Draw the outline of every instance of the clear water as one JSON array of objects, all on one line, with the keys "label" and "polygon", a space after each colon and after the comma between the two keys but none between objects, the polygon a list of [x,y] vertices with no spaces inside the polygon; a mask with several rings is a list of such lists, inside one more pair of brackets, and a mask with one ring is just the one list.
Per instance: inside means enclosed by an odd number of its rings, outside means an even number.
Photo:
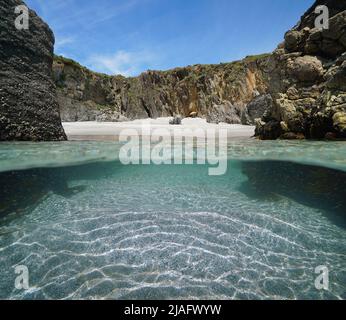
[{"label": "clear water", "polygon": [[[228,151],[228,172],[221,176],[208,176],[208,167],[199,165],[141,165],[124,166],[117,159],[119,145],[112,143],[77,142],[40,144],[22,143],[0,145],[1,190],[0,197],[0,298],[5,299],[266,299],[346,299],[346,144],[342,142],[264,142],[247,140],[230,143]],[[15,289],[15,268],[18,264],[28,266],[30,289],[26,291]],[[329,268],[329,290],[316,290],[315,285],[315,268],[321,264]]]}]

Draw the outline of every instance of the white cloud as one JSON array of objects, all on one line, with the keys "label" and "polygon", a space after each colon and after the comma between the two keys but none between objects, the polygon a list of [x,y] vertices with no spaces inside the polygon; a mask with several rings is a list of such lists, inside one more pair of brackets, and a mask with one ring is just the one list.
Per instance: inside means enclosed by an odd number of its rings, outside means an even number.
[{"label": "white cloud", "polygon": [[39,10],[42,17],[53,27],[55,32],[65,30],[69,30],[72,28],[76,28],[88,30],[95,28],[96,25],[112,20],[116,23],[116,17],[129,13],[139,6],[144,6],[152,0],[116,0],[110,1],[106,0],[90,1],[86,4],[79,0],[26,0],[30,6]]},{"label": "white cloud", "polygon": [[126,76],[135,76],[146,69],[145,67],[151,64],[154,60],[154,55],[150,53],[146,52],[129,52],[121,50],[112,55],[94,55],[88,60],[88,64],[91,69],[100,72],[110,74],[120,74]]},{"label": "white cloud", "polygon": [[58,36],[56,37],[55,46],[55,50],[59,50],[65,46],[65,45],[70,44],[74,42],[74,38],[70,36],[62,37]]}]

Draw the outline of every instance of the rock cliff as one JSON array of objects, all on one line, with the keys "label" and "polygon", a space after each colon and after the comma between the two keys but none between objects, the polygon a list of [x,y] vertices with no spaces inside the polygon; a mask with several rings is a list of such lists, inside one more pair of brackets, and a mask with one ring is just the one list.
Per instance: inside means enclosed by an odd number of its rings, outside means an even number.
[{"label": "rock cliff", "polygon": [[[62,117],[66,121],[96,120],[101,121],[122,121],[128,119],[180,115],[184,117],[193,116],[205,117],[209,122],[221,122],[251,124],[256,123],[256,135],[262,139],[284,138],[288,139],[305,138],[346,138],[346,2],[338,0],[318,0],[302,17],[300,22],[291,30],[286,33],[285,40],[272,54],[255,57],[248,57],[241,61],[216,65],[198,65],[166,71],[148,71],[135,78],[127,78],[120,76],[108,76],[92,72],[73,61],[62,57],[56,57],[54,64],[54,78],[58,88],[58,94]],[[330,18],[329,29],[322,30],[315,28],[315,21],[319,14],[314,13],[317,5],[328,5]]]},{"label": "rock cliff", "polygon": [[67,139],[61,124],[55,86],[52,80],[52,71],[54,36],[48,26],[38,17],[34,11],[29,11],[29,29],[17,30],[15,26],[15,19],[19,16],[15,12],[15,7],[25,4],[20,0],[0,0],[0,127],[0,141],[9,140],[62,140]]},{"label": "rock cliff", "polygon": [[[286,33],[284,43],[280,45],[266,62],[266,68],[269,76],[267,85],[272,101],[268,106],[261,120],[256,121],[256,135],[263,139],[288,138],[286,139],[304,138],[321,139],[346,138],[346,5],[346,1],[334,0],[318,0],[303,16],[298,24],[291,30]],[[315,8],[319,5],[327,5],[329,9],[329,29],[317,29],[314,22],[318,16],[315,12]]]},{"label": "rock cliff", "polygon": [[53,68],[55,81],[57,85],[61,114],[64,121],[84,121],[88,120],[107,121],[120,121],[128,119],[152,118],[179,115],[184,117],[193,116],[203,117],[212,122],[240,123],[242,118],[248,123],[254,123],[253,112],[248,114],[245,106],[256,97],[266,93],[267,89],[263,74],[259,66],[267,58],[267,54],[256,57],[248,57],[241,61],[216,65],[197,65],[165,71],[147,71],[138,77],[130,78],[119,76],[109,76],[92,72],[73,61],[62,57],[56,57]]}]

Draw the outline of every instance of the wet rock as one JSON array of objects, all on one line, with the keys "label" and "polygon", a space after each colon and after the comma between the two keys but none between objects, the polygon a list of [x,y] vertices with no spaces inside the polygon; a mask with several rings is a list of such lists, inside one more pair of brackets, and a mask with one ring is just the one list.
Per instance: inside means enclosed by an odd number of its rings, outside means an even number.
[{"label": "wet rock", "polygon": [[327,140],[328,140],[332,141],[337,139],[337,137],[336,133],[332,132],[328,132],[326,133],[324,138]]},{"label": "wet rock", "polygon": [[280,136],[281,139],[292,140],[301,140],[305,139],[305,138],[304,134],[300,133],[288,132],[285,133]]}]

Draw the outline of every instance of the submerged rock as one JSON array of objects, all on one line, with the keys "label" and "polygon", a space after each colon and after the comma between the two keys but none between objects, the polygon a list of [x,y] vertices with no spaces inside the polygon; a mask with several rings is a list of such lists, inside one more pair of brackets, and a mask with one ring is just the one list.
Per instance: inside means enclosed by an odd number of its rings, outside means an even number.
[{"label": "submerged rock", "polygon": [[241,161],[242,172],[246,175],[248,179],[243,187],[246,187],[248,193],[253,195],[265,197],[269,198],[273,195],[282,196],[311,207],[319,209],[325,214],[346,229],[346,218],[345,214],[346,204],[346,199],[344,193],[346,185],[346,172],[318,166],[282,161]]},{"label": "submerged rock", "polygon": [[29,29],[17,30],[14,22],[18,15],[15,11],[16,6],[25,4],[20,0],[0,0],[0,127],[0,140],[31,140],[35,141],[44,140],[65,140],[66,138],[61,122],[58,103],[56,98],[54,82],[52,80],[52,71],[54,36],[48,25],[39,18],[34,11],[29,11]]}]

